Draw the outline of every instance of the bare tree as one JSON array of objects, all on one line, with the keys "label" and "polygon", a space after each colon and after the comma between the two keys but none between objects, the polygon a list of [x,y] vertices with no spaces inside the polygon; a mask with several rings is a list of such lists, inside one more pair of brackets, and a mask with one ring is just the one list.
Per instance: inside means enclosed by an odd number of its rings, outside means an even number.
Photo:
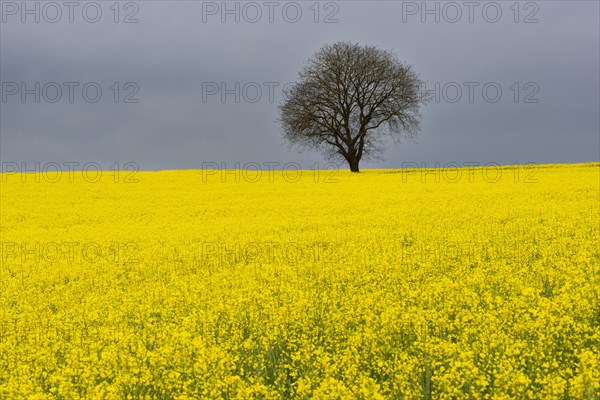
[{"label": "bare tree", "polygon": [[379,147],[383,135],[388,134],[396,138],[403,136],[412,137],[419,129],[419,106],[427,101],[427,95],[421,90],[422,82],[410,66],[399,61],[395,54],[374,47],[344,42],[324,45],[310,60],[299,76],[300,80],[284,94],[284,101],[279,107],[284,136],[291,144],[322,151],[330,158],[340,158],[347,161],[352,172],[359,172],[359,164],[362,158],[377,158],[381,151]]}]

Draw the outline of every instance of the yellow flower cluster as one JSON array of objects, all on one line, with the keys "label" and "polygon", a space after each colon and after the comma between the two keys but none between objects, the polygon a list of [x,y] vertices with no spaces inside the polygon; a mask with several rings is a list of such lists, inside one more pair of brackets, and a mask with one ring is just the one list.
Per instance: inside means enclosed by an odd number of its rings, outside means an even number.
[{"label": "yellow flower cluster", "polygon": [[243,171],[189,171],[140,172],[134,181],[124,182],[104,174],[101,180],[67,179],[49,181],[35,178],[34,174],[1,174],[0,363],[0,398],[5,399],[597,399],[600,394],[600,268],[600,163],[572,165],[473,167],[450,170],[368,170],[359,174],[319,171],[270,171],[257,176]]}]

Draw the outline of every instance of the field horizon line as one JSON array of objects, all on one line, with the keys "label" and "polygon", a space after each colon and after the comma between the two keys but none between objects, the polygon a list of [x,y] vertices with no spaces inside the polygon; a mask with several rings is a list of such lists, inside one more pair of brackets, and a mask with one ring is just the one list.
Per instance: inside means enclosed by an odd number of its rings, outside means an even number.
[{"label": "field horizon line", "polygon": [[[521,163],[501,164],[493,162],[483,164],[475,161],[466,161],[461,164],[457,162],[450,162],[443,164],[440,161],[429,165],[425,162],[404,162],[405,166],[401,167],[387,168],[362,168],[356,175],[369,172],[381,172],[388,173],[396,171],[419,170],[447,170],[492,168],[511,169],[536,165],[537,168],[557,168],[565,166],[574,167],[596,167],[600,168],[600,160],[593,161],[566,163],[533,163],[535,162]],[[302,171],[343,171],[350,172],[348,166],[341,165],[336,168],[317,168],[313,169],[303,168],[295,169],[291,168],[285,169],[278,169],[272,168],[262,169],[240,168],[223,168],[219,169],[211,168],[192,168],[170,169],[139,169],[134,172],[137,173],[190,172],[221,171],[263,171],[263,170],[275,172]],[[60,171],[36,171],[32,170],[18,171],[6,171],[2,168],[0,175],[15,174],[38,174],[44,172],[62,172]],[[96,172],[113,172],[116,170],[106,169],[95,169]],[[69,172],[85,172],[85,169],[69,169]],[[260,164],[255,162],[249,162],[244,165],[251,164],[260,166]],[[287,165],[294,164],[299,165],[299,163],[291,162]],[[266,166],[273,162],[265,162]],[[127,171],[127,169],[118,169],[122,171]],[[55,162],[48,162],[50,163],[59,165]]]}]

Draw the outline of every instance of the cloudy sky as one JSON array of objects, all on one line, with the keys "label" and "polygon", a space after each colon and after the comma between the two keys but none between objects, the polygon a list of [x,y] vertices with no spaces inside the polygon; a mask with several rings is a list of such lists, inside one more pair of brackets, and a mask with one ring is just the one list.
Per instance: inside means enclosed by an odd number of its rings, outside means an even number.
[{"label": "cloudy sky", "polygon": [[143,170],[202,168],[203,163],[216,162],[233,169],[236,163],[294,162],[306,168],[327,163],[319,153],[299,152],[285,143],[276,118],[283,87],[293,82],[306,60],[326,42],[351,41],[392,50],[404,61],[414,66],[435,99],[422,109],[421,131],[415,141],[388,142],[381,161],[364,163],[363,168],[401,167],[404,162],[415,162],[433,166],[437,163],[568,163],[600,160],[599,91],[599,1],[479,2],[328,1],[260,2],[144,1],[116,3],[112,1],[82,2],[1,1],[0,62],[2,97],[0,116],[0,156],[3,162],[34,163],[95,162],[103,167],[134,162]]}]

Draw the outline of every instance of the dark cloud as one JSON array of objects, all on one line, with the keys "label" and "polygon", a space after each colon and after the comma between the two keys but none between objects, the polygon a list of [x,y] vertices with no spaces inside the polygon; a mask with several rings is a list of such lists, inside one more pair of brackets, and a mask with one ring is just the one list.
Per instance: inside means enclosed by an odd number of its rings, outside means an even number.
[{"label": "dark cloud", "polygon": [[[599,4],[595,2],[522,2],[517,16],[513,2],[497,2],[503,15],[494,24],[495,8],[484,1],[473,9],[472,20],[463,2],[459,2],[461,17],[446,3],[426,2],[430,10],[439,7],[439,24],[435,14],[422,13],[422,2],[321,2],[317,16],[313,2],[278,2],[270,17],[268,2],[226,2],[230,10],[239,7],[239,24],[233,14],[212,13],[222,2],[140,1],[126,9],[123,2],[116,24],[112,2],[99,2],[103,17],[96,23],[87,22],[81,13],[84,3],[74,11],[72,24],[64,7],[62,18],[54,23],[43,21],[56,15],[39,2],[41,23],[35,23],[31,14],[23,24],[19,10],[12,16],[16,2],[2,2],[0,70],[6,101],[1,103],[1,161],[34,162],[94,161],[104,166],[134,161],[143,169],[201,168],[203,162],[226,162],[228,167],[249,162],[296,162],[307,168],[316,162],[325,164],[320,155],[287,148],[275,121],[283,85],[294,81],[304,62],[325,43],[346,40],[392,49],[419,72],[431,91],[439,87],[438,98],[423,109],[422,131],[415,142],[387,143],[383,161],[366,163],[365,167],[399,167],[404,163],[491,162],[504,163],[593,161],[600,159],[599,116]],[[8,96],[12,82],[32,88],[40,81],[40,103],[34,101],[35,94],[28,94],[23,104],[19,93]],[[46,100],[57,95],[54,82],[62,87],[62,97],[55,104]],[[89,101],[99,86],[103,95],[95,104]],[[71,104],[66,82],[75,82]],[[298,22],[290,22],[296,18],[296,3],[303,12]],[[130,13],[139,23],[122,23]],[[87,9],[86,19],[95,19],[94,9]],[[222,103],[221,84],[228,90]],[[262,11],[260,19],[256,13],[256,4]],[[82,90],[87,82],[87,100]],[[36,2],[26,2],[32,10]],[[496,100],[498,87],[503,94]]]}]

